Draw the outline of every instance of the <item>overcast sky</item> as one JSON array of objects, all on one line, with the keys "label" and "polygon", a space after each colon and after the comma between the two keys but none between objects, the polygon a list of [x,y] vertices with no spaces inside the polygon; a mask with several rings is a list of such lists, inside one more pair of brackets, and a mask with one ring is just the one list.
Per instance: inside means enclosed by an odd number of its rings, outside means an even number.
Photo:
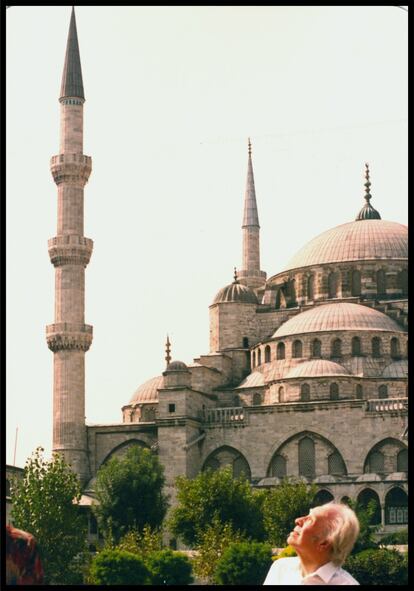
[{"label": "overcast sky", "polygon": [[[84,153],[92,157],[92,173],[85,189],[85,236],[94,239],[94,251],[86,272],[86,322],[94,326],[94,341],[86,357],[86,417],[88,423],[121,422],[121,407],[128,402],[139,385],[164,371],[166,333],[171,337],[173,358],[189,363],[209,350],[209,306],[218,290],[233,280],[233,266],[241,267],[241,227],[247,164],[247,136],[251,137],[261,236],[261,267],[270,276],[278,272],[306,242],[327,229],[353,220],[364,202],[364,162],[370,162],[372,203],[384,219],[407,224],[407,13],[397,7],[99,7],[83,6],[75,8],[86,101],[84,108]],[[59,146],[59,95],[71,6],[21,6],[7,9],[7,227],[7,463],[13,463],[16,427],[18,431],[16,465],[22,466],[38,444],[51,451],[52,433],[53,354],[46,346],[45,326],[54,320],[54,269],[49,260],[46,241],[57,232],[57,192],[48,165]]]}]

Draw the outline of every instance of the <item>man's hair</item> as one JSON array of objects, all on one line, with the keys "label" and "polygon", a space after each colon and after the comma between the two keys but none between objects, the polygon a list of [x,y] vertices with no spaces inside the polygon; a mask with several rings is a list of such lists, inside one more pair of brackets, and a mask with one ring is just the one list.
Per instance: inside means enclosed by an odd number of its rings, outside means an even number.
[{"label": "man's hair", "polygon": [[331,561],[338,566],[342,565],[351,551],[359,534],[360,528],[358,519],[354,511],[347,505],[343,503],[339,503],[329,502],[312,510],[313,513],[322,511],[327,514],[326,519],[326,539],[331,545]]}]

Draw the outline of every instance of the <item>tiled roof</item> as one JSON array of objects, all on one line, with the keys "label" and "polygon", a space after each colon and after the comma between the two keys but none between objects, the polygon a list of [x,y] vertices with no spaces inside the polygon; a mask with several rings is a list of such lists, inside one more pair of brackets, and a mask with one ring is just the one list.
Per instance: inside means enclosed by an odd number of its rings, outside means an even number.
[{"label": "tiled roof", "polygon": [[382,373],[382,377],[391,378],[408,378],[408,360],[398,360],[400,361],[395,361],[385,367]]},{"label": "tiled roof", "polygon": [[404,332],[403,328],[386,315],[372,308],[359,304],[343,302],[320,305],[292,317],[279,327],[273,335],[274,338],[289,336],[297,334],[328,331],[351,330],[367,330],[399,332]]},{"label": "tiled roof", "polygon": [[398,223],[377,219],[365,219],[343,224],[324,232],[307,243],[289,262],[285,268],[287,270],[313,265],[340,262],[361,260],[404,259],[408,259],[408,230],[406,226]]},{"label": "tiled roof", "polygon": [[138,388],[135,392],[130,401],[129,404],[137,404],[141,402],[158,402],[158,394],[157,389],[163,387],[164,381],[163,376],[157,376],[152,378],[141,385]]},{"label": "tiled roof", "polygon": [[256,295],[251,289],[244,285],[239,283],[236,281],[226,286],[219,291],[216,295],[213,301],[213,304],[217,303],[226,302],[232,302],[251,303],[258,304],[258,300]]},{"label": "tiled roof", "polygon": [[340,364],[324,359],[317,359],[300,363],[300,364],[290,370],[284,377],[287,378],[311,377],[324,376],[330,376],[334,375],[339,376],[349,375],[348,370]]}]

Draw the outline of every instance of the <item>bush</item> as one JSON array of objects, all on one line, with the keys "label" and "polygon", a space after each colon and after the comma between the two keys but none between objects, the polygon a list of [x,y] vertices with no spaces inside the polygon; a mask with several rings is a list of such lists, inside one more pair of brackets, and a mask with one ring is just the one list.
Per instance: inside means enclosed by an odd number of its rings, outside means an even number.
[{"label": "bush", "polygon": [[192,566],[187,556],[181,553],[172,551],[171,549],[165,549],[152,553],[147,560],[147,566],[151,574],[151,584],[156,585],[188,585],[193,582],[192,571]]},{"label": "bush", "polygon": [[381,538],[379,542],[380,545],[401,545],[408,544],[408,529],[398,531],[387,535]]},{"label": "bush", "polygon": [[350,555],[345,563],[344,568],[357,580],[360,585],[408,585],[408,558],[395,550],[383,549],[367,549],[355,555]]},{"label": "bush", "polygon": [[214,576],[215,581],[219,584],[238,585],[262,585],[272,563],[271,554],[271,545],[257,542],[241,542],[231,544],[224,552],[217,564]]},{"label": "bush", "polygon": [[297,556],[297,554],[295,550],[292,546],[289,545],[283,549],[279,554],[273,557],[272,558],[273,561],[277,560],[280,558],[292,557]]},{"label": "bush", "polygon": [[106,549],[96,555],[92,561],[90,572],[90,577],[93,584],[108,585],[137,585],[148,584],[150,580],[150,574],[142,559],[135,555],[129,552],[115,549]]}]

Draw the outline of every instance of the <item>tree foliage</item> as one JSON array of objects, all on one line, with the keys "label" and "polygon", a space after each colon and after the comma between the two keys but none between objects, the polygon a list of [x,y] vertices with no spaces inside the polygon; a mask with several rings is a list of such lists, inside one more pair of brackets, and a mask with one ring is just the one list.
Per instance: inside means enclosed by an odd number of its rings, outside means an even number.
[{"label": "tree foliage", "polygon": [[144,562],[139,556],[123,550],[106,548],[97,554],[92,561],[90,571],[90,580],[93,584],[104,585],[144,585],[150,583],[150,574]]},{"label": "tree foliage", "polygon": [[408,554],[403,555],[396,550],[382,549],[367,549],[354,555],[349,556],[344,564],[344,568],[351,573],[360,585],[408,585]]},{"label": "tree foliage", "polygon": [[192,566],[189,560],[185,554],[179,552],[175,552],[168,548],[151,553],[147,558],[146,564],[151,574],[151,585],[189,585],[193,582],[192,571]]},{"label": "tree foliage", "polygon": [[233,479],[231,468],[227,467],[216,471],[208,470],[199,474],[193,479],[181,476],[176,479],[178,505],[172,510],[169,522],[169,526],[172,532],[191,547],[200,543],[202,534],[215,519],[223,524],[227,523],[231,524],[234,530],[254,539],[262,540],[264,535],[263,521],[261,508],[262,496],[260,492],[253,491],[249,483],[244,477]]},{"label": "tree foliage", "polygon": [[296,518],[307,514],[312,505],[317,488],[314,484],[310,485],[302,481],[286,478],[278,485],[267,491],[263,503],[264,524],[267,536],[267,540],[272,544],[279,547],[285,546],[287,537],[294,527]]},{"label": "tree foliage", "polygon": [[352,550],[352,554],[356,554],[364,550],[369,549],[377,548],[377,544],[374,537],[375,532],[379,529],[380,525],[371,525],[373,517],[377,509],[376,503],[374,499],[371,499],[367,505],[362,505],[352,500],[348,501],[349,506],[356,512],[360,526],[360,533]]},{"label": "tree foliage", "polygon": [[272,563],[271,555],[272,551],[270,545],[265,543],[255,542],[248,541],[248,542],[233,543],[225,550],[217,563],[214,575],[214,579],[218,584],[229,585],[262,585]]},{"label": "tree foliage", "polygon": [[95,491],[99,504],[93,507],[100,528],[105,537],[112,535],[116,543],[129,529],[134,528],[140,531],[147,525],[153,528],[159,528],[164,518],[168,507],[167,497],[163,492],[163,487],[165,480],[162,467],[157,456],[147,449],[136,446],[132,446],[127,452],[123,458],[113,457],[98,470],[96,480]]},{"label": "tree foliage", "polygon": [[61,455],[55,453],[51,461],[44,460],[43,448],[38,447],[27,461],[22,480],[13,482],[11,492],[12,510],[11,515],[14,526],[32,534],[37,540],[44,570],[46,583],[65,584],[82,583],[81,567],[86,554],[87,521],[78,505],[81,495],[80,482]]},{"label": "tree foliage", "polygon": [[117,547],[118,549],[127,551],[138,555],[145,560],[146,560],[149,555],[155,552],[162,550],[162,534],[161,530],[152,529],[148,526],[144,526],[142,531],[137,530],[136,528],[130,530],[121,538]]}]

